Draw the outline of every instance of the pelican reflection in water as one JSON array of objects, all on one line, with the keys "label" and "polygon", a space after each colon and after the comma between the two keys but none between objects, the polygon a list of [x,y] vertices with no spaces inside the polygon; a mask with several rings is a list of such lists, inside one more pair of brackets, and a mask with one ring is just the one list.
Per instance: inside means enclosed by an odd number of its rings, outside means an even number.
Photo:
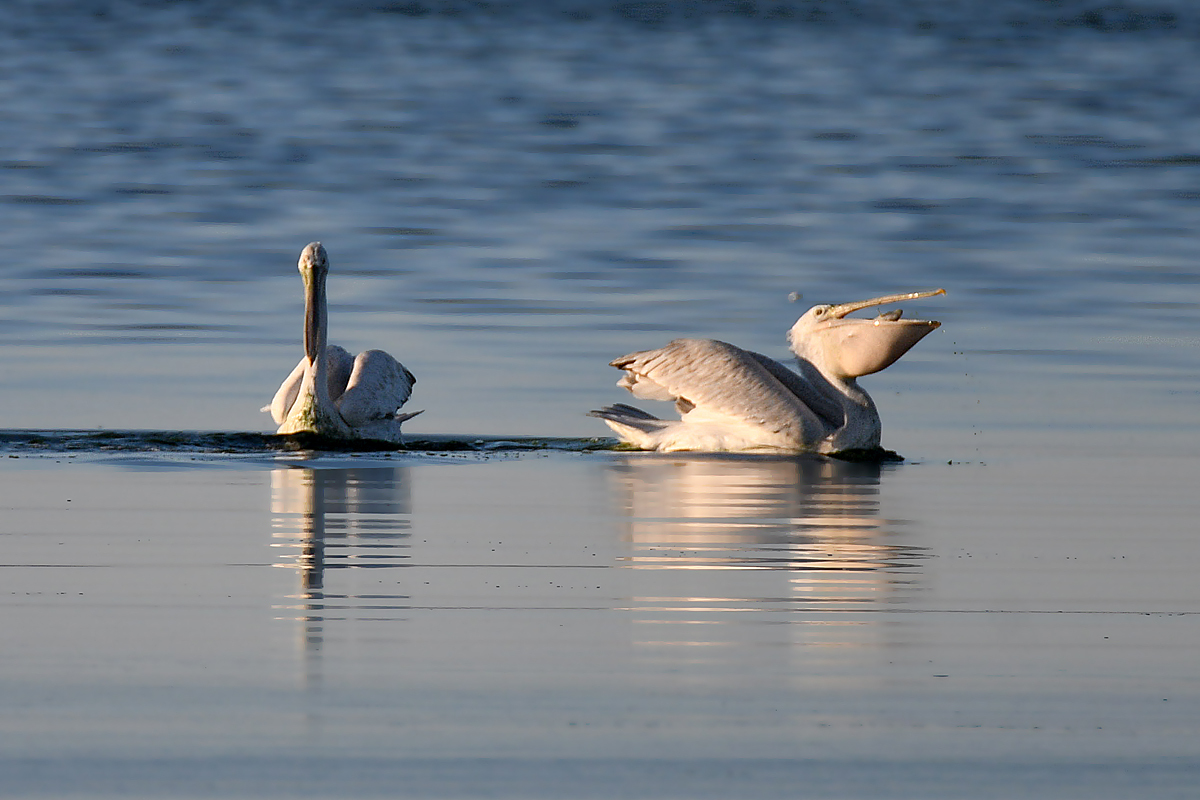
[{"label": "pelican reflection in water", "polygon": [[[276,545],[290,550],[280,566],[296,566],[304,577],[302,582],[305,590],[322,590],[325,567],[335,568],[396,566],[407,562],[411,507],[406,469],[396,467],[364,467],[345,469],[310,469],[287,467],[272,470],[271,508],[274,515]],[[327,542],[335,554],[326,559]]]},{"label": "pelican reflection in water", "polygon": [[880,517],[879,488],[884,465],[805,457],[781,458],[754,456],[696,455],[666,459],[631,454],[612,466],[620,508],[627,520],[626,537],[634,548],[628,565],[637,568],[699,570],[780,570],[816,575],[834,575],[841,579],[849,573],[880,571],[910,567],[914,552],[899,545],[892,521]]},{"label": "pelican reflection in water", "polygon": [[852,311],[943,294],[940,290],[900,294],[841,304],[813,306],[788,331],[789,346],[798,359],[798,373],[763,355],[710,339],[676,339],[660,349],[632,353],[610,362],[625,373],[618,384],[639,398],[673,401],[682,418],[678,421],[663,420],[629,405],[619,404],[589,413],[604,420],[624,442],[645,450],[674,451],[838,452],[880,449],[880,420],[872,398],[856,383],[856,378],[885,369],[941,323],[903,317],[899,309],[867,319],[849,317]]},{"label": "pelican reflection in water", "polygon": [[[624,565],[630,570],[628,602],[639,643],[664,647],[675,658],[743,658],[747,647],[758,646],[764,658],[780,640],[799,645],[835,645],[819,654],[810,650],[802,657],[809,665],[820,659],[844,664],[845,646],[878,645],[889,635],[879,609],[912,600],[922,591],[924,564],[931,554],[908,524],[882,515],[881,481],[895,466],[802,456],[781,458],[756,455],[693,454],[666,458],[629,452],[612,463],[609,472],[628,550]],[[735,656],[720,655],[718,645],[735,645]]]},{"label": "pelican reflection in water", "polygon": [[401,423],[422,412],[397,413],[411,395],[416,378],[387,352],[370,349],[353,358],[342,347],[327,344],[326,279],[329,267],[326,252],[319,241],[304,247],[298,263],[305,289],[304,355],[292,372],[282,383],[269,406],[262,409],[271,413],[281,435],[305,432],[340,440],[362,439],[401,443]]},{"label": "pelican reflection in water", "polygon": [[[395,619],[409,608],[408,596],[383,579],[378,570],[402,567],[411,562],[411,503],[408,470],[401,467],[373,467],[312,469],[288,466],[272,470],[270,506],[273,518],[272,548],[276,548],[275,566],[297,570],[300,590],[276,606],[278,612],[301,623],[300,638],[307,657],[318,658],[323,647],[326,621],[340,621],[344,630],[360,620]],[[340,579],[332,592],[326,589],[327,570],[340,570]],[[305,669],[320,670],[316,660]]]}]

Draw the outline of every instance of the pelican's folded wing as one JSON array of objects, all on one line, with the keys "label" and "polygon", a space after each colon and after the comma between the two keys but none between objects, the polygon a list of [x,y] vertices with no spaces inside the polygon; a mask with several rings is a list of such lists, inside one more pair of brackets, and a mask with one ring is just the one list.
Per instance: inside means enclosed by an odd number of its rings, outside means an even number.
[{"label": "pelican's folded wing", "polygon": [[681,412],[711,419],[723,418],[766,428],[803,447],[825,435],[828,426],[751,353],[724,342],[700,339],[677,339],[660,349],[634,353],[614,360],[611,365],[627,372],[619,383],[637,396],[655,399],[675,399]]},{"label": "pelican's folded wing", "polygon": [[355,359],[343,348],[337,345],[327,345],[325,351],[327,384],[331,400],[336,402],[347,388],[354,367]]},{"label": "pelican's folded wing", "polygon": [[770,357],[751,351],[746,351],[748,355],[756,360],[774,377],[799,399],[803,405],[819,417],[831,432],[845,425],[845,413],[841,406],[832,397],[836,390],[826,384],[826,393],[824,394],[808,380]]},{"label": "pelican's folded wing", "polygon": [[[307,357],[303,357],[278,389],[271,403],[260,410],[270,412],[277,426],[283,424],[298,396],[308,363]],[[347,351],[336,345],[330,345],[325,349],[327,382],[331,399],[336,401],[346,388],[352,372],[354,361]]]},{"label": "pelican's folded wing", "polygon": [[270,412],[274,421],[278,426],[283,423],[296,399],[308,362],[307,358],[301,358],[298,364],[280,386],[269,405],[260,410]]},{"label": "pelican's folded wing", "polygon": [[345,391],[337,402],[338,408],[342,416],[351,427],[358,427],[371,421],[393,417],[398,409],[409,399],[416,378],[390,355],[380,350],[368,350],[357,356]]}]

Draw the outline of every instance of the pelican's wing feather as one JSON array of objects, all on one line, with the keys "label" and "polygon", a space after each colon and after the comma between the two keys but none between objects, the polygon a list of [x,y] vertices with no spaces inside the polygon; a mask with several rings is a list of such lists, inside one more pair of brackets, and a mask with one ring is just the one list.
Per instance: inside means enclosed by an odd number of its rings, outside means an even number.
[{"label": "pelican's wing feather", "polygon": [[408,399],[416,381],[415,377],[390,355],[380,350],[369,350],[360,354],[354,359],[353,368],[344,392],[337,403],[341,415],[351,427],[359,427],[371,421],[394,417],[397,411]]},{"label": "pelican's wing feather", "polygon": [[748,355],[756,360],[790,392],[796,396],[804,406],[814,413],[832,430],[839,428],[845,424],[845,413],[839,404],[831,396],[834,391],[831,387],[825,395],[807,379],[770,357],[751,351],[746,351]]},{"label": "pelican's wing feather", "polygon": [[700,339],[677,339],[660,349],[635,353],[614,360],[611,364],[627,372],[619,383],[637,396],[675,400],[681,411],[706,418],[725,418],[764,427],[800,442],[810,441],[826,427],[811,410],[751,353],[724,342]]},{"label": "pelican's wing feather", "polygon": [[309,360],[305,356],[282,383],[273,398],[270,404],[262,409],[271,413],[273,419],[277,425],[281,425],[287,417],[288,413],[295,401]]},{"label": "pelican's wing feather", "polygon": [[336,402],[346,390],[356,361],[345,348],[335,345],[327,345],[325,351],[327,382],[330,398]]},{"label": "pelican's wing feather", "polygon": [[[260,410],[270,412],[276,424],[281,425],[287,417],[298,395],[308,363],[307,357],[303,357],[280,386],[270,404]],[[327,383],[331,399],[336,400],[345,390],[353,368],[354,360],[346,350],[336,345],[326,346]]]}]

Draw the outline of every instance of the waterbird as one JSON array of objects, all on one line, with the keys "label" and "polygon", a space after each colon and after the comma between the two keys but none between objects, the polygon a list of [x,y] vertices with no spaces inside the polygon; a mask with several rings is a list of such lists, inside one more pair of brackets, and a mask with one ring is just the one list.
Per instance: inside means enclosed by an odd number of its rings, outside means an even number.
[{"label": "waterbird", "polygon": [[271,403],[261,409],[271,413],[280,434],[308,432],[332,439],[347,440],[359,439],[401,443],[401,423],[423,412],[398,413],[409,398],[416,379],[400,362],[382,350],[368,350],[353,358],[343,347],[327,344],[327,316],[326,283],[329,267],[328,255],[320,242],[312,242],[304,248],[297,263],[305,289],[304,356],[280,386]]},{"label": "waterbird", "polygon": [[609,363],[625,373],[617,383],[638,398],[673,401],[682,418],[677,421],[660,419],[631,405],[618,404],[588,413],[605,421],[623,442],[646,451],[815,452],[825,454],[880,449],[881,424],[874,402],[854,379],[886,369],[941,322],[903,318],[900,308],[869,318],[849,318],[849,314],[862,309],[945,294],[944,288],[931,291],[902,293],[849,303],[813,305],[788,331],[788,343],[798,362],[798,373],[764,355],[711,339],[675,339],[660,349],[630,353]]}]

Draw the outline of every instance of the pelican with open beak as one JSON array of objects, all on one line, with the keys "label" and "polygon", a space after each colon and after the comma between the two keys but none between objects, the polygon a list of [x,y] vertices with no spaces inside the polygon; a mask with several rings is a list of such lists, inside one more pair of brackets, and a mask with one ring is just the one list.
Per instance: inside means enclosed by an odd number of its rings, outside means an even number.
[{"label": "pelican with open beak", "polygon": [[899,308],[870,318],[849,317],[854,311],[945,294],[944,289],[891,295],[843,304],[813,306],[789,330],[788,342],[799,363],[796,372],[770,358],[720,341],[704,339],[676,339],[661,349],[632,353],[610,362],[625,373],[618,384],[639,398],[675,401],[681,420],[665,420],[621,403],[589,413],[604,420],[623,442],[650,451],[816,452],[825,454],[880,449],[881,423],[873,401],[855,379],[885,369],[941,324],[935,321],[904,318]]}]

